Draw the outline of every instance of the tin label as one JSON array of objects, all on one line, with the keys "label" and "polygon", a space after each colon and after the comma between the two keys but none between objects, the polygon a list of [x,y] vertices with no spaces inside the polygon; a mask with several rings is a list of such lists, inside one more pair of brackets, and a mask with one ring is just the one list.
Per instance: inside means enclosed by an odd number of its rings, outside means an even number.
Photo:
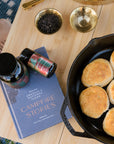
[{"label": "tin label", "polygon": [[49,71],[49,70],[51,67],[53,63],[54,62],[52,62],[44,57],[40,56],[36,54],[33,54],[30,58],[28,62],[28,65],[32,68],[36,70],[38,72],[46,77],[48,75]]}]

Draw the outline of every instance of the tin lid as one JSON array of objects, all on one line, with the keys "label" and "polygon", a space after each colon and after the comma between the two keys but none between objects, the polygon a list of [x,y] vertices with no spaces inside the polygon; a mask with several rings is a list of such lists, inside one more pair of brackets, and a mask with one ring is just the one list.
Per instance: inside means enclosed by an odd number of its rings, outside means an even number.
[{"label": "tin lid", "polygon": [[21,61],[26,65],[29,60],[29,59],[34,52],[34,51],[31,50],[27,48],[25,48],[21,53],[19,57],[20,62]]},{"label": "tin lid", "polygon": [[17,63],[16,59],[12,54],[8,53],[1,53],[0,56],[0,75],[4,76],[8,76],[9,75],[15,70]]}]

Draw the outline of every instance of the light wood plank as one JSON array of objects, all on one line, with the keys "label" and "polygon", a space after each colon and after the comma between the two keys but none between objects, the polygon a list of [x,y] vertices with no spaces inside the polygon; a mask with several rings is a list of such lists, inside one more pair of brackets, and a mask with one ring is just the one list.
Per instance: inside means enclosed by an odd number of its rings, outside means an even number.
[{"label": "light wood plank", "polygon": [[[72,30],[70,26],[69,19],[70,14],[72,10],[79,6],[83,5],[82,4],[69,0],[63,1],[65,0],[46,0],[40,4],[26,11],[23,10],[21,6],[23,2],[28,1],[30,0],[22,0],[21,4],[18,11],[11,29],[3,51],[5,52],[6,51],[18,56],[23,49],[27,47],[33,49],[33,50],[39,47],[44,46],[45,46],[47,51],[50,58],[56,62],[58,66],[57,69],[56,74],[64,94],[66,93],[66,83],[69,70],[74,59],[81,50],[85,47],[92,37],[95,31],[95,34],[97,35],[97,31],[99,31],[99,35],[102,34],[102,30],[104,32],[102,28],[99,23],[100,19],[99,18],[98,24],[96,28],[97,29],[96,32],[95,29],[90,32],[84,34],[77,31]],[[70,138],[72,143],[76,142],[77,143],[83,143],[83,140],[81,138],[77,138],[77,139],[70,134],[66,128],[64,130],[64,125],[65,124],[61,123],[50,128],[30,136],[21,140],[18,138],[12,119],[10,114],[5,100],[1,88],[0,90],[0,100],[1,98],[0,105],[3,105],[2,106],[0,110],[0,115],[2,116],[0,119],[0,136],[2,136],[13,140],[18,141],[24,144],[39,144],[37,143],[44,144],[46,143],[51,144],[56,144],[61,143],[61,144],[65,143],[66,144],[68,143]],[[41,10],[48,7],[49,8],[55,8],[61,12],[63,16],[63,24],[60,30],[56,33],[52,35],[45,35],[40,33],[36,28],[34,24],[34,19],[36,14]],[[94,8],[97,13],[99,17],[100,11],[102,6],[88,6]],[[71,118],[71,122],[74,124],[75,128],[81,130],[81,129],[77,123],[75,125],[75,119],[74,122]],[[86,144],[90,143],[90,140],[86,139],[86,141],[84,138],[84,143]],[[112,28],[112,22],[110,19],[110,23]],[[107,34],[109,32],[110,34],[110,30],[107,30]],[[104,27],[106,27],[107,23],[106,23]],[[109,6],[109,10],[110,8],[112,6]],[[102,15],[104,15],[104,10]],[[93,142],[92,140],[93,144],[97,141]],[[100,31],[101,28],[101,33]]]}]

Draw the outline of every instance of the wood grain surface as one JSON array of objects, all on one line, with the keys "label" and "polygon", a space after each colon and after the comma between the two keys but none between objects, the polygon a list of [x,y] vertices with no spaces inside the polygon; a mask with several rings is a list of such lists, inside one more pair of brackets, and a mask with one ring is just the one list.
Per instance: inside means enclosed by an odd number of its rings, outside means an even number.
[{"label": "wood grain surface", "polygon": [[[98,37],[109,34],[114,33],[114,3],[103,5],[96,6],[88,5],[89,7],[93,8],[96,12],[98,16],[98,22],[95,28],[91,31],[87,33],[81,33],[72,29],[69,22],[70,13],[77,7],[83,5],[72,0],[46,0],[38,5],[28,10],[24,10],[21,4],[30,0],[22,0],[9,34],[3,50],[5,52],[9,52],[17,56],[18,56],[23,49],[27,47],[33,50],[42,46],[45,46],[48,54],[51,59],[56,62],[58,66],[56,72],[57,77],[61,87],[65,96],[66,91],[66,87],[67,77],[71,66],[73,61],[78,54],[88,43],[92,38]],[[30,136],[21,140],[18,138],[16,130],[14,125],[7,105],[3,93],[0,87],[0,136],[25,144],[82,144],[101,144],[97,140],[85,138],[76,137],[72,136],[63,123],[58,124],[52,127]],[[45,8],[54,8],[58,10],[62,13],[63,17],[63,24],[61,28],[57,33],[50,35],[46,35],[39,32],[36,28],[34,22],[35,17],[38,12]],[[83,131],[78,124],[74,118],[71,118],[70,121],[74,128],[78,131]]]}]

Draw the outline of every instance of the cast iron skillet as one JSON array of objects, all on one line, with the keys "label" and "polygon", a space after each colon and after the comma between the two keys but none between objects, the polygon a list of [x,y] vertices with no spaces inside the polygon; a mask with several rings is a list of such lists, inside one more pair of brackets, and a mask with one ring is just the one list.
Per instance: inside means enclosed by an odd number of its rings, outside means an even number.
[{"label": "cast iron skillet", "polygon": [[[110,59],[110,56],[112,52],[114,49],[114,34],[110,34],[102,37],[92,39],[88,44],[79,54],[74,61],[72,65],[68,76],[67,85],[67,94],[65,98],[64,102],[61,109],[61,116],[65,124],[68,129],[74,136],[87,137],[94,138],[106,144],[114,144],[114,137],[112,137],[107,134],[103,131],[102,124],[104,118],[106,114],[106,112],[99,118],[98,119],[94,119],[87,116],[82,113],[79,102],[79,96],[82,90],[85,89],[85,88],[81,82],[81,78],[82,72],[85,66],[92,61],[97,58],[104,58],[108,60]],[[80,125],[84,130],[84,133],[78,132],[75,131],[69,122],[65,114],[65,111],[67,106],[69,106],[70,111],[74,117]],[[110,108],[114,106],[110,104]],[[105,89],[107,88],[105,87],[104,87]]]}]

